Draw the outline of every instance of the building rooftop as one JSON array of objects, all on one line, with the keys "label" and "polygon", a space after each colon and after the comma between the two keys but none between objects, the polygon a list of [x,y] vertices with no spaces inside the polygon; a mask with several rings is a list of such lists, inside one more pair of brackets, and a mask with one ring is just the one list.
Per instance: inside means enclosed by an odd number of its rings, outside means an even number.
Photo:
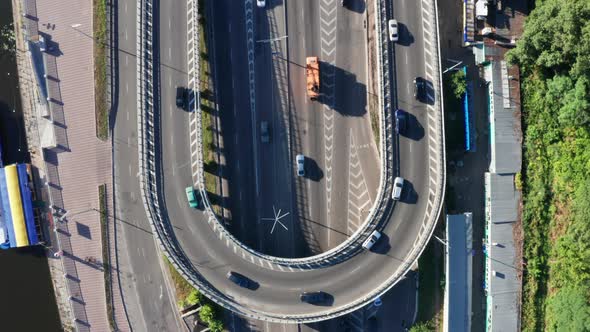
[{"label": "building rooftop", "polygon": [[505,175],[485,173],[486,191],[486,215],[487,219],[486,232],[486,279],[488,322],[488,331],[518,331],[519,319],[519,297],[521,286],[521,282],[518,277],[518,264],[516,260],[516,253],[513,227],[518,220],[518,206],[520,199],[520,192],[514,187],[514,174]]},{"label": "building rooftop", "polygon": [[488,81],[490,130],[491,148],[491,153],[490,172],[499,173],[515,173],[520,172],[522,159],[521,140],[520,113],[520,99],[517,91],[513,91],[511,82],[514,76],[509,75],[507,66],[505,61],[492,60],[484,68],[486,81]]},{"label": "building rooftop", "polygon": [[471,331],[471,300],[472,278],[472,212],[462,214],[446,216],[446,239],[447,237],[446,268],[445,309],[444,331]]}]

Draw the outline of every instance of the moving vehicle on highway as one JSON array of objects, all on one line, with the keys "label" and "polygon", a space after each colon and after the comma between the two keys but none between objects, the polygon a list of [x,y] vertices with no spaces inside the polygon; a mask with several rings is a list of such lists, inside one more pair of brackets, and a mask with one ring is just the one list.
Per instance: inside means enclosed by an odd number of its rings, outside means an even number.
[{"label": "moving vehicle on highway", "polygon": [[407,115],[403,110],[399,109],[398,108],[395,112],[395,130],[397,134],[403,134],[406,132],[407,128]]},{"label": "moving vehicle on highway", "polygon": [[257,0],[256,2],[258,7],[260,8],[264,8],[265,6],[265,0]]},{"label": "moving vehicle on highway", "polygon": [[189,206],[192,208],[198,208],[198,202],[196,193],[193,187],[191,186],[185,189],[188,202]]},{"label": "moving vehicle on highway", "polygon": [[305,159],[304,155],[300,154],[296,156],[297,171],[297,175],[300,176],[304,176],[305,174],[305,167],[304,162],[305,164]]},{"label": "moving vehicle on highway", "polygon": [[260,125],[260,129],[261,141],[264,143],[269,143],[270,141],[269,125],[267,121],[261,121]]},{"label": "moving vehicle on highway", "polygon": [[232,281],[232,282],[241,287],[248,289],[254,290],[258,288],[258,284],[243,275],[233,271],[229,271],[226,276],[228,280]]},{"label": "moving vehicle on highway", "polygon": [[389,29],[389,37],[390,41],[397,42],[399,38],[398,31],[398,25],[397,20],[393,19],[392,19],[388,21]]},{"label": "moving vehicle on highway", "polygon": [[177,87],[176,90],[176,106],[183,109],[185,108],[186,100],[186,89],[183,87]]},{"label": "moving vehicle on highway", "polygon": [[395,200],[399,200],[401,196],[403,188],[404,182],[405,180],[401,177],[396,177],[394,181],[394,187],[392,195],[392,199]]},{"label": "moving vehicle on highway", "polygon": [[300,298],[301,301],[304,302],[311,304],[319,304],[323,303],[328,300],[328,295],[324,292],[319,291],[315,292],[305,292],[301,293]]},{"label": "moving vehicle on highway", "polygon": [[380,238],[381,237],[381,233],[378,231],[376,229],[362,245],[363,248],[369,251]]},{"label": "moving vehicle on highway", "polygon": [[416,77],[413,82],[414,86],[414,96],[416,100],[420,101],[424,99],[426,92],[426,84],[423,78],[419,77]]},{"label": "moving vehicle on highway", "polygon": [[306,57],[306,73],[307,89],[307,93],[308,97],[312,100],[317,100],[320,94],[320,75],[319,60],[317,56]]}]

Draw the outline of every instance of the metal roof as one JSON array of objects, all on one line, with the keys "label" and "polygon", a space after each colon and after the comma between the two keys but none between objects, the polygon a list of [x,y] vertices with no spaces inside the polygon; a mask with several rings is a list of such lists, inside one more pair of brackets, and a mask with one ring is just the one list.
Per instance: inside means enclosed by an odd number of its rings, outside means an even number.
[{"label": "metal roof", "polygon": [[518,206],[521,193],[514,188],[514,174],[505,175],[485,173],[486,191],[486,213],[488,217],[487,224],[486,276],[488,312],[488,331],[518,331],[519,309],[519,294],[522,284],[518,278],[518,266],[516,262],[516,255],[513,232],[513,227],[518,218]]},{"label": "metal roof", "polygon": [[[521,165],[522,155],[519,129],[519,108],[509,94],[509,78],[504,61],[494,61],[490,65],[485,65],[485,78],[490,83],[488,87],[489,99],[489,106],[491,150],[491,154],[490,171],[496,173],[518,173],[521,169]],[[519,96],[512,97],[519,99]]]},{"label": "metal roof", "polygon": [[450,331],[466,332],[471,330],[471,306],[472,262],[472,212],[462,214],[446,216],[446,235],[447,241],[446,264],[445,310],[444,329],[445,332]]}]

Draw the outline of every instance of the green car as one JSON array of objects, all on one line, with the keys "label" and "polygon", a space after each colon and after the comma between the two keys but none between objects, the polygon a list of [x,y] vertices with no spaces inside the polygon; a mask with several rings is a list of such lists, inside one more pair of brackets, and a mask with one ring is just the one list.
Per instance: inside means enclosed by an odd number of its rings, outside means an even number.
[{"label": "green car", "polygon": [[198,206],[197,196],[195,190],[194,191],[193,187],[187,187],[185,191],[186,191],[186,194],[189,205],[192,208],[197,208]]}]

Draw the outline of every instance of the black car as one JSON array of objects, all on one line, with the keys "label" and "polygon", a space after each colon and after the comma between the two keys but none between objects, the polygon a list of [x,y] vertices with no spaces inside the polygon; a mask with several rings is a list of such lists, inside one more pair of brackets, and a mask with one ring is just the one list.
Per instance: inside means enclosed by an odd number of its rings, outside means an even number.
[{"label": "black car", "polygon": [[403,134],[406,132],[407,128],[407,115],[403,110],[399,109],[398,108],[395,112],[395,130],[397,134]]},{"label": "black car", "polygon": [[246,277],[236,272],[230,271],[229,271],[226,276],[228,279],[237,285],[244,288],[250,289],[254,289],[258,288],[258,284]]},{"label": "black car", "polygon": [[323,292],[319,291],[317,292],[305,292],[301,293],[300,297],[300,301],[312,304],[319,304],[325,302],[328,298],[327,294]]},{"label": "black car", "polygon": [[426,92],[426,84],[423,78],[419,77],[416,77],[413,82],[414,84],[414,95],[415,99],[419,101],[424,99]]},{"label": "black car", "polygon": [[186,98],[186,89],[183,87],[177,87],[176,90],[176,106],[180,108],[185,108]]}]

